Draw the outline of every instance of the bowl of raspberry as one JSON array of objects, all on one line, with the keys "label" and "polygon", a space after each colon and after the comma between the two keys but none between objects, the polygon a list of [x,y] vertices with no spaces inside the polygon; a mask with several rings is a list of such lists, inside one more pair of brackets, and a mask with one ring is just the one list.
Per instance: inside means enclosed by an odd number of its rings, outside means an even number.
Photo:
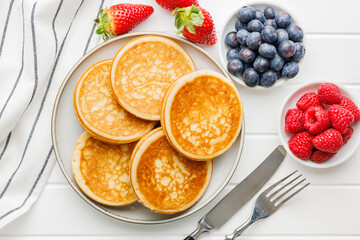
[{"label": "bowl of raspberry", "polygon": [[316,168],[327,168],[332,167],[344,162],[352,156],[360,143],[360,102],[350,90],[338,83],[320,82],[316,82],[304,86],[290,94],[285,100],[280,109],[278,129],[281,142],[287,151],[295,160],[304,165]]},{"label": "bowl of raspberry", "polygon": [[244,86],[259,90],[282,85],[286,81],[295,77],[298,73],[305,54],[305,35],[297,17],[281,6],[275,5],[271,1],[265,2],[247,1],[242,3],[234,12],[229,15],[220,31],[219,38],[218,51],[221,63],[227,70],[234,81]]}]

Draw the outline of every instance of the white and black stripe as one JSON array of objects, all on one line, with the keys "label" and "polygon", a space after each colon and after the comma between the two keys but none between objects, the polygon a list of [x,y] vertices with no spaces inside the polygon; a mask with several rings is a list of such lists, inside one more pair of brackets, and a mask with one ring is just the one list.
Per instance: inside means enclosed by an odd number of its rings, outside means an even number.
[{"label": "white and black stripe", "polygon": [[1,58],[3,46],[4,44],[7,31],[8,24],[10,17],[10,16],[14,2],[14,0],[11,0],[9,7],[9,9],[7,15],[6,20],[2,34],[2,36],[0,46],[0,56]]},{"label": "white and black stripe", "polygon": [[[94,15],[103,7],[105,0],[102,0],[96,4],[80,0],[76,10],[63,37],[59,37],[59,29],[56,28],[55,22],[62,21],[65,14],[69,16],[68,8],[76,2],[72,0],[56,0],[57,4],[52,4],[55,8],[53,18],[48,23],[52,25],[49,30],[52,31],[54,46],[51,50],[54,56],[54,60],[46,81],[44,82],[42,69],[43,65],[41,61],[43,52],[41,43],[38,41],[40,34],[37,29],[38,20],[37,9],[45,9],[36,6],[40,4],[49,4],[42,0],[22,0],[22,4],[27,1],[33,1],[31,11],[25,7],[29,16],[29,26],[30,32],[23,31],[24,38],[23,42],[23,46],[31,44],[32,48],[32,85],[31,97],[29,97],[29,105],[25,110],[30,117],[25,120],[29,130],[26,134],[26,130],[20,129],[25,135],[22,139],[23,145],[17,147],[19,161],[16,165],[16,159],[12,159],[13,168],[12,172],[8,172],[9,177],[3,180],[0,174],[0,207],[1,205],[1,200],[11,196],[11,194],[17,189],[11,184],[21,177],[18,173],[35,160],[30,156],[37,155],[42,156],[45,149],[37,154],[38,149],[34,149],[34,144],[37,145],[42,135],[44,118],[50,115],[49,106],[51,103],[48,97],[54,98],[54,90],[60,85],[59,76],[65,77],[65,73],[58,68],[60,59],[65,57],[64,50],[67,40],[80,9],[84,5],[88,6],[90,5]],[[34,189],[41,189],[44,185],[44,181],[48,176],[54,161],[53,148],[49,137],[51,129],[47,129],[45,136],[48,141],[41,141],[39,148],[48,148],[48,153],[44,158],[44,162],[36,169],[32,169],[31,179],[35,179],[27,184],[27,192],[22,192],[23,199],[17,199],[16,204],[6,209],[0,209],[0,228],[9,221],[20,214],[32,204],[37,195],[39,191]],[[0,160],[4,157],[9,163],[7,153],[10,148],[14,149],[17,143],[13,135],[20,134],[16,127],[14,132],[10,130],[0,153]],[[13,90],[7,99],[11,99],[17,87],[25,68],[29,70],[28,59],[27,48],[22,52],[22,66],[19,71],[17,81],[14,83]],[[89,32],[89,36],[84,44],[82,55],[86,54],[93,40],[95,28],[95,24],[93,24]],[[23,30],[27,24],[27,14],[23,11]],[[10,19],[11,10],[15,0],[11,0],[7,19]],[[7,111],[4,110],[11,105],[9,100],[2,108],[2,114]],[[0,161],[0,171],[7,166]],[[7,38],[3,36],[2,45],[7,46],[4,43]],[[43,122],[40,127],[39,122]],[[33,114],[28,113],[32,110]],[[69,55],[65,58],[69,59]],[[31,125],[29,121],[33,121]],[[28,37],[26,40],[25,35]]]}]

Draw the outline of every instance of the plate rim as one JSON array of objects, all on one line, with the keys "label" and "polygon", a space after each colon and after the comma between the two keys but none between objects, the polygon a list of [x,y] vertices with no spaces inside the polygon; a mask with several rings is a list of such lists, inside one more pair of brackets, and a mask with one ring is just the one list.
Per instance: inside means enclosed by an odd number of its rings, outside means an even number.
[{"label": "plate rim", "polygon": [[89,51],[76,62],[66,75],[59,88],[53,105],[51,117],[51,138],[56,160],[65,178],[71,187],[77,194],[81,198],[92,207],[98,211],[117,220],[121,220],[125,222],[131,223],[151,225],[171,222],[182,219],[193,214],[203,208],[216,198],[224,189],[234,174],[240,161],[243,149],[245,137],[245,125],[244,108],[241,109],[243,117],[242,126],[239,136],[240,140],[235,159],[230,172],[218,189],[205,201],[195,208],[191,210],[191,208],[183,214],[174,216],[176,217],[159,220],[143,220],[120,216],[109,211],[96,203],[90,199],[80,190],[78,190],[67,173],[64,166],[63,161],[60,156],[60,152],[57,146],[56,131],[56,121],[58,106],[64,90],[72,75],[87,58],[107,45],[116,41],[128,38],[146,35],[154,35],[167,37],[173,40],[176,40],[189,46],[194,48],[203,54],[211,60],[225,76],[233,81],[232,79],[222,65],[209,53],[199,46],[186,40],[186,39],[171,33],[158,32],[154,31],[142,31],[140,32],[134,32],[121,35],[99,44]]}]

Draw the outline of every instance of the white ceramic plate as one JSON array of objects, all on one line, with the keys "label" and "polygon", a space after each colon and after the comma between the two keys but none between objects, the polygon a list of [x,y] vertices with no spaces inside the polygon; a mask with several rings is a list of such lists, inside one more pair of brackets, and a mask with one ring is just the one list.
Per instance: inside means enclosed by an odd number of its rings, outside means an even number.
[{"label": "white ceramic plate", "polygon": [[[231,48],[226,45],[224,40],[227,33],[232,31],[236,31],[235,28],[235,23],[237,19],[236,14],[238,10],[244,6],[251,6],[256,9],[263,11],[266,7],[270,7],[274,8],[275,12],[283,11],[287,12],[291,15],[292,19],[292,24],[296,24],[302,28],[302,25],[296,17],[296,15],[281,6],[276,5],[269,1],[241,1],[241,5],[237,6],[235,11],[229,15],[220,31],[218,42],[218,52],[221,63],[224,68],[227,69],[227,64],[228,62],[226,56],[227,51]],[[250,89],[261,90],[265,90],[280,86],[287,81],[291,81],[292,79],[281,78],[276,81],[274,85],[270,87],[265,87],[258,85]],[[243,86],[250,88],[244,82],[242,76],[238,77],[231,74],[229,74],[232,79]],[[306,53],[304,57],[298,63],[301,72],[301,66],[303,61],[306,57]],[[302,43],[303,43],[306,50],[306,44],[305,33]]]},{"label": "white ceramic plate", "polygon": [[[326,161],[322,163],[316,163],[309,160],[303,160],[295,156],[290,150],[288,146],[288,141],[293,135],[285,132],[285,118],[287,110],[292,108],[296,108],[296,103],[305,93],[310,92],[317,92],[319,85],[324,82],[318,82],[314,83],[310,83],[291,93],[289,95],[284,101],[281,107],[278,122],[278,131],[282,144],[285,148],[288,153],[298,162],[306,166],[316,168],[326,168],[333,167],[342,163],[351,157],[360,144],[360,123],[358,122],[351,125],[354,130],[354,132],[352,136],[344,146],[333,157]],[[352,93],[345,87],[338,83],[334,83],[340,88],[342,95],[350,98],[359,108],[360,103],[356,96]]]},{"label": "white ceramic plate", "polygon": [[59,90],[54,106],[52,117],[52,139],[56,157],[59,165],[68,182],[80,197],[93,207],[103,213],[114,218],[125,221],[135,223],[143,223],[148,224],[168,222],[186,217],[202,208],[217,196],[227,184],[236,169],[239,162],[242,151],[244,139],[244,124],[243,122],[242,130],[237,140],[234,144],[227,152],[213,160],[214,165],[212,178],[208,188],[204,195],[196,204],[186,211],[173,215],[165,215],[152,212],[138,203],[123,207],[108,207],[93,201],[84,194],[75,182],[72,172],[71,165],[72,153],[76,142],[78,138],[84,130],[80,125],[74,113],[72,102],[73,92],[77,81],[83,71],[94,63],[104,59],[113,58],[116,53],[121,46],[136,37],[150,34],[164,36],[169,38],[180,44],[190,55],[194,61],[197,69],[209,69],[223,74],[227,77],[229,77],[225,69],[212,57],[200,47],[172,34],[149,32],[138,32],[120,36],[100,45],[93,49],[79,61],[71,70],[68,74]]}]

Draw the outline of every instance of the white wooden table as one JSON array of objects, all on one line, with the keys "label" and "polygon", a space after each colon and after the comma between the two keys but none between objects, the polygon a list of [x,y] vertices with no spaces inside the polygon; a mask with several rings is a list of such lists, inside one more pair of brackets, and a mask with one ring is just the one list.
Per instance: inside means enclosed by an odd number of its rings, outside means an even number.
[{"label": "white wooden table", "polygon": [[[28,213],[11,223],[0,231],[0,239],[12,240],[17,239],[31,240],[44,239],[103,239],[107,240],[134,239],[182,239],[196,227],[197,221],[231,189],[253,170],[280,142],[277,133],[277,118],[280,105],[289,92],[309,81],[337,81],[342,83],[360,97],[360,23],[359,18],[360,0],[274,0],[273,3],[282,5],[298,17],[306,34],[306,56],[298,76],[281,87],[267,91],[256,91],[237,86],[244,102],[246,127],[246,133],[244,149],[238,169],[223,193],[206,207],[192,216],[172,223],[157,225],[139,225],[122,222],[103,215],[88,205],[73,191],[56,165],[47,185],[38,201]],[[288,157],[268,184],[296,169],[303,173],[312,184],[304,191],[285,205],[271,217],[255,224],[244,233],[242,239],[360,239],[360,149],[358,149],[351,159],[339,166],[329,169],[313,169],[303,166]],[[137,3],[151,4],[155,10],[151,20],[144,23],[135,30],[174,32],[173,17],[157,5],[154,0],[136,0]],[[218,31],[219,31],[227,15],[243,3],[241,0],[199,0],[200,4],[212,14]],[[251,201],[219,230],[205,236],[201,239],[224,239],[224,235],[231,232],[250,215]],[[217,58],[217,46],[204,48]]]}]

